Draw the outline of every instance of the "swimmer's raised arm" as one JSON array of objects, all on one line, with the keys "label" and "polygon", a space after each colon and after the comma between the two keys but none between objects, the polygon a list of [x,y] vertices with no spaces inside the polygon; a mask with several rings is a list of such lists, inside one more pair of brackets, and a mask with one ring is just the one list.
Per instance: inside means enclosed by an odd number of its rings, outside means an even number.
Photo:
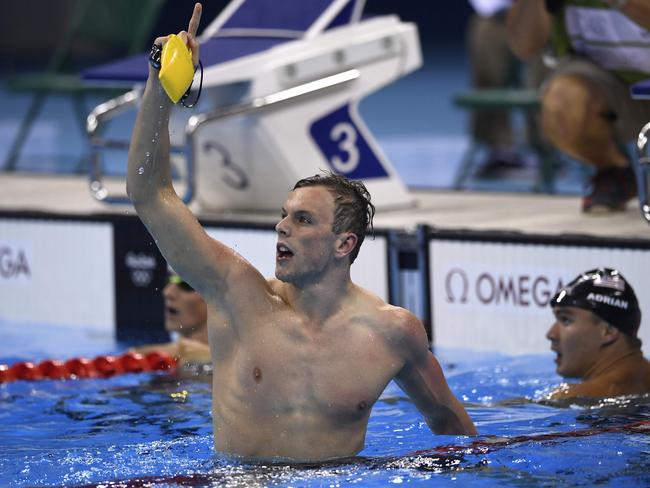
[{"label": "swimmer's raised arm", "polygon": [[[136,119],[128,155],[127,192],[140,218],[155,239],[157,245],[168,262],[196,289],[206,298],[222,296],[233,267],[245,268],[243,275],[250,268],[248,276],[262,287],[266,284],[263,278],[242,260],[228,247],[210,238],[190,210],[186,207],[173,188],[170,165],[169,119],[172,103],[159,82],[157,70],[150,66],[148,78],[139,112]],[[182,31],[178,35],[191,49],[194,63],[198,64],[199,46],[196,36],[202,10],[201,3],[196,3],[187,31]],[[158,46],[163,46],[168,37],[159,37],[154,41]],[[236,281],[241,286],[252,286],[248,279]]]},{"label": "swimmer's raised arm", "polygon": [[451,391],[445,379],[441,366],[428,348],[428,341],[425,330],[420,321],[409,313],[404,323],[400,325],[402,332],[402,349],[405,356],[405,364],[394,380],[410,398],[424,417],[430,429],[436,434],[475,435],[477,431],[471,419],[461,404]]}]

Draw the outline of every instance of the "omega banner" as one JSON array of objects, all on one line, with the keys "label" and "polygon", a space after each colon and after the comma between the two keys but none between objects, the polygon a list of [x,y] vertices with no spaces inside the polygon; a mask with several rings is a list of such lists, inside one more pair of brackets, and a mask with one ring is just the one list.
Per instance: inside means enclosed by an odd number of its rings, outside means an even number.
[{"label": "omega banner", "polygon": [[[22,323],[64,326],[80,330],[88,330],[131,343],[144,342],[162,342],[169,339],[164,327],[164,303],[162,291],[166,283],[167,265],[148,232],[137,218],[109,216],[103,221],[74,217],[49,216],[45,219],[19,217],[0,217],[0,326],[17,326]],[[207,226],[208,233],[232,247],[268,277],[273,277],[277,236],[273,227],[242,224],[238,226]],[[368,237],[352,269],[353,279],[387,300],[389,292],[386,236],[378,234],[375,239]]]},{"label": "omega banner", "polygon": [[544,336],[554,320],[548,303],[559,288],[583,271],[598,267],[618,268],[635,289],[643,315],[639,335],[645,344],[650,344],[650,296],[647,292],[650,249],[606,248],[601,247],[500,243],[434,239],[429,242],[431,298],[433,341],[436,346],[493,351],[509,354],[539,353],[549,351],[549,342]]},{"label": "omega banner", "polygon": [[0,319],[13,324],[25,323],[61,325],[79,329],[88,329],[111,336],[113,332],[115,323],[113,275],[113,230],[111,224],[106,222],[78,222],[62,220],[1,219],[0,224]]}]

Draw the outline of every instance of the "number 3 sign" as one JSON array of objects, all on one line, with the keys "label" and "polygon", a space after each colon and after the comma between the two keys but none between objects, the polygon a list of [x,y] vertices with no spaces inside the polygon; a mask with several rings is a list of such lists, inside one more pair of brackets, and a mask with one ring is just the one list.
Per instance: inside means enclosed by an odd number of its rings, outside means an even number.
[{"label": "number 3 sign", "polygon": [[348,104],[314,122],[310,128],[310,134],[326,160],[333,171],[352,179],[362,179],[384,177],[389,176],[375,153],[366,140],[353,119]]}]

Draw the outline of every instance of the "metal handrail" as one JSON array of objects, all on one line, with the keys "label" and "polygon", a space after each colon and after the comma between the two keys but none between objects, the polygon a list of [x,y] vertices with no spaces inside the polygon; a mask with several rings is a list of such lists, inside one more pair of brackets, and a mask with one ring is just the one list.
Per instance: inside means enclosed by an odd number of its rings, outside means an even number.
[{"label": "metal handrail", "polygon": [[[247,102],[220,108],[207,112],[191,116],[185,128],[185,146],[172,146],[172,151],[185,153],[187,165],[187,185],[185,193],[182,198],[186,204],[191,202],[195,195],[194,144],[196,131],[204,124],[211,121],[268,109],[306,96],[342,85],[359,78],[360,72],[355,68],[274,93],[252,99]],[[91,163],[89,167],[90,192],[97,200],[112,204],[121,204],[130,203],[128,197],[111,196],[102,182],[101,161],[99,155],[99,148],[105,147],[118,148],[128,148],[128,142],[100,138],[97,133],[103,121],[112,117],[130,108],[138,103],[142,95],[142,89],[138,88],[96,107],[87,118],[87,131],[91,141]]]},{"label": "metal handrail", "polygon": [[100,148],[128,148],[128,142],[103,139],[99,137],[98,132],[103,122],[122,113],[138,103],[142,95],[142,88],[137,88],[96,106],[88,116],[86,122],[86,130],[90,140],[90,162],[88,169],[89,183],[91,194],[95,199],[108,203],[121,204],[129,203],[129,199],[125,196],[121,197],[111,196],[101,180],[103,174],[101,165]]},{"label": "metal handrail", "polygon": [[206,122],[230,116],[245,114],[295,99],[310,94],[352,81],[360,76],[359,70],[354,69],[349,70],[306,83],[268,95],[255,98],[247,102],[217,109],[190,117],[186,129],[186,135],[190,135],[194,133],[200,125]]},{"label": "metal handrail", "polygon": [[650,131],[650,121],[640,131],[637,141],[637,150],[639,170],[640,179],[639,190],[641,216],[650,224],[650,155],[647,154],[648,142],[648,137],[647,135]]},{"label": "metal handrail", "polygon": [[[265,96],[255,98],[247,102],[217,109],[190,117],[185,130],[186,138],[186,152],[188,160],[194,158],[194,141],[196,131],[205,123],[228,117],[250,113],[271,108],[308,95],[342,85],[357,79],[361,75],[357,69],[352,69],[309,82]],[[193,193],[195,189],[193,167],[188,166],[188,181],[192,182],[187,186]]]},{"label": "metal handrail", "polygon": [[[110,195],[102,180],[103,175],[101,162],[100,149],[117,149],[128,150],[130,142],[125,140],[107,139],[99,136],[99,130],[104,122],[130,109],[139,103],[142,97],[143,87],[139,87],[97,106],[87,117],[86,128],[90,141],[90,154],[89,177],[91,195],[96,199],[105,203],[114,204],[130,204],[130,199],[125,195],[120,196]],[[184,146],[172,145],[170,151],[175,154],[184,153]],[[186,191],[182,198],[187,203],[191,202],[192,192]],[[188,159],[188,166],[193,163]],[[188,181],[188,190],[190,185]]]}]

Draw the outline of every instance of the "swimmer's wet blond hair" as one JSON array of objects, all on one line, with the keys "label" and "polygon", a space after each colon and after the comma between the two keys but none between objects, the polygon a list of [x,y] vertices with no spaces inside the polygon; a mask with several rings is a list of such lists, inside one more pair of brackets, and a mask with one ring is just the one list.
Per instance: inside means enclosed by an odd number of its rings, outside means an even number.
[{"label": "swimmer's wet blond hair", "polygon": [[368,229],[372,230],[375,208],[371,201],[371,196],[364,184],[358,180],[350,180],[343,176],[327,171],[323,173],[299,180],[294,186],[294,190],[299,188],[315,186],[324,186],[334,195],[334,202],[335,206],[333,228],[333,233],[351,232],[357,235],[357,244],[350,254],[350,264],[355,261]]}]

